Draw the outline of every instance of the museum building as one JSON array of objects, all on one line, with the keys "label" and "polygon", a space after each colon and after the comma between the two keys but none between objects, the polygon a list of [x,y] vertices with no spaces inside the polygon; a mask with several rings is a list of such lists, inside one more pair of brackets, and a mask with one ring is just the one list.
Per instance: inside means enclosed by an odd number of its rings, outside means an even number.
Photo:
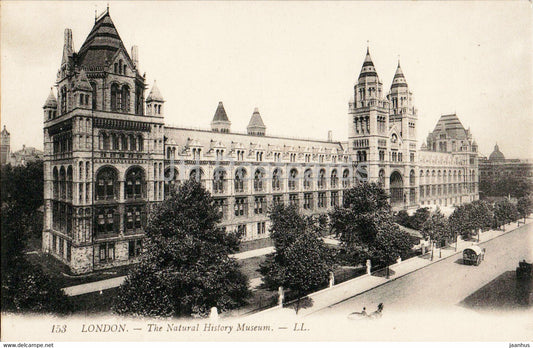
[{"label": "museum building", "polygon": [[231,122],[221,101],[216,106],[210,129],[203,130],[165,126],[165,101],[155,81],[148,96],[144,97],[146,86],[145,76],[140,74],[138,51],[135,45],[128,53],[107,10],[99,16],[84,43],[76,53],[74,49],[71,29],[65,29],[63,55],[56,82],[57,99],[53,89],[44,105],[44,210],[43,249],[67,265],[76,274],[137,262],[142,249],[143,229],[152,206],[162,201],[175,184],[188,179],[200,181],[211,193],[222,214],[221,224],[228,231],[240,231],[245,245],[269,238],[268,206],[277,202],[297,205],[304,214],[321,214],[342,203],[343,190],[366,180],[377,182],[388,191],[393,210],[410,209],[429,205],[452,206],[478,199],[478,168],[477,147],[469,130],[465,129],[456,114],[442,115],[422,146],[418,147],[416,132],[418,116],[405,78],[399,63],[389,92],[384,98],[383,88],[368,50],[349,105],[348,118],[348,140],[335,142],[329,132],[326,141],[270,136],[258,108],[253,110],[246,132],[237,132],[231,129]]}]

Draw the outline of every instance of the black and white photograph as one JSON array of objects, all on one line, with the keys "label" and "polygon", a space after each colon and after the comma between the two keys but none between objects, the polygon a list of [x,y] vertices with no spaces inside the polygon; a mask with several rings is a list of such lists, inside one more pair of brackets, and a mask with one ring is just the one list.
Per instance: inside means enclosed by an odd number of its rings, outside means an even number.
[{"label": "black and white photograph", "polygon": [[502,347],[529,347],[533,339],[533,18],[532,1],[28,1],[0,1],[1,270],[1,339],[3,347],[40,348],[96,342],[103,344],[186,342],[349,342],[385,346],[409,342],[444,343],[454,346],[496,344]]}]

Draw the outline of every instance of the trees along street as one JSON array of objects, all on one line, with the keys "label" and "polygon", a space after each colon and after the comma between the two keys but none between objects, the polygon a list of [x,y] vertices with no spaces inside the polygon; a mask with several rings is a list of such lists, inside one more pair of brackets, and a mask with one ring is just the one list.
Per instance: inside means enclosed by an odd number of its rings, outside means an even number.
[{"label": "trees along street", "polygon": [[218,226],[221,216],[214,204],[211,194],[202,187],[200,183],[193,180],[180,185],[178,191],[173,191],[168,199],[157,205],[151,215],[146,229],[145,248],[140,263],[133,268],[121,287],[114,305],[114,311],[120,314],[129,314],[166,317],[188,315],[207,316],[212,307],[217,307],[220,312],[239,307],[244,304],[250,293],[246,276],[241,272],[237,263],[229,254],[234,253],[238,246],[238,236],[233,233],[228,233]]},{"label": "trees along street", "polygon": [[429,237],[431,246],[431,260],[433,260],[434,247],[434,243],[437,242],[439,243],[439,258],[441,257],[440,250],[441,252],[442,243],[448,238],[452,236],[452,234],[448,224],[447,218],[443,215],[439,209],[438,209],[430,215],[430,216],[422,226],[421,234],[425,237]]},{"label": "trees along street", "polygon": [[301,297],[327,284],[329,276],[334,266],[334,257],[331,249],[327,247],[321,237],[321,230],[325,227],[319,218],[302,216],[298,212],[298,208],[293,205],[276,204],[271,208],[269,215],[272,223],[270,235],[274,242],[275,252],[268,255],[266,260],[260,266],[260,271],[264,283],[268,289],[275,290],[282,287],[291,291],[297,297],[296,314],[299,310]]}]

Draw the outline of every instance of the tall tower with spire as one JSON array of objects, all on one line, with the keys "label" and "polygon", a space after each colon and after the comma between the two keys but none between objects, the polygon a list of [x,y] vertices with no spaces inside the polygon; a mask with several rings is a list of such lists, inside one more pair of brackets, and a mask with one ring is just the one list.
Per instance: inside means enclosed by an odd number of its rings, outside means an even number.
[{"label": "tall tower with spire", "polygon": [[366,164],[367,177],[371,180],[377,181],[379,169],[382,162],[380,160],[380,151],[386,151],[387,145],[389,122],[388,114],[389,110],[389,104],[386,98],[382,97],[382,83],[378,75],[371,57],[368,46],[366,54],[358,79],[354,87],[354,94],[353,101],[349,103],[349,132],[348,137],[350,153],[355,164],[363,163]]},{"label": "tall tower with spire", "polygon": [[129,55],[112,20],[108,9],[95,19],[94,25],[78,52],[75,51],[71,29],[65,29],[61,63],[57,76],[58,100],[52,90],[44,105],[44,205],[43,250],[68,265],[73,273],[84,273],[134,262],[139,253],[147,216],[153,203],[163,200],[164,121],[163,116],[163,99],[155,83],[147,100],[147,115],[144,104],[145,76],[139,71],[138,50],[135,46]]},{"label": "tall tower with spire", "polygon": [[5,124],[3,128],[3,129],[0,133],[0,164],[2,165],[7,164],[10,154],[10,134],[7,130]]},{"label": "tall tower with spire", "polygon": [[417,111],[413,105],[412,93],[409,89],[408,85],[400,65],[400,61],[398,59],[398,63],[389,94],[386,96],[389,101],[390,108],[389,123],[398,130],[403,141],[414,155],[416,155],[416,138],[417,116]]}]

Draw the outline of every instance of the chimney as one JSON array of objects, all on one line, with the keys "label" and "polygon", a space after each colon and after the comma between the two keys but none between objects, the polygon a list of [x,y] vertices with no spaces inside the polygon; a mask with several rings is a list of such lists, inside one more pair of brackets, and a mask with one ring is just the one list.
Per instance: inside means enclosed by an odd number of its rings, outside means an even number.
[{"label": "chimney", "polygon": [[332,132],[330,129],[328,132],[328,142],[332,142],[333,141]]},{"label": "chimney", "polygon": [[131,55],[133,63],[137,70],[138,70],[138,46],[132,46],[131,51]]}]

